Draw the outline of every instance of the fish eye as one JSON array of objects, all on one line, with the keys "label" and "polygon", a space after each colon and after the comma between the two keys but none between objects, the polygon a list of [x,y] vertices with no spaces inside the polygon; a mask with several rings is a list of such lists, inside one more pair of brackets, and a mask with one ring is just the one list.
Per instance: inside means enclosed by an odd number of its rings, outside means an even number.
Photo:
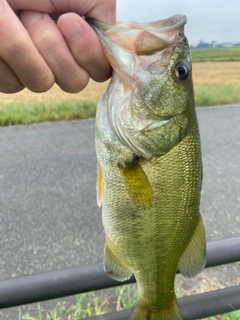
[{"label": "fish eye", "polygon": [[186,62],[181,61],[177,63],[175,67],[175,74],[176,78],[180,80],[184,80],[188,78],[190,71],[190,69]]}]

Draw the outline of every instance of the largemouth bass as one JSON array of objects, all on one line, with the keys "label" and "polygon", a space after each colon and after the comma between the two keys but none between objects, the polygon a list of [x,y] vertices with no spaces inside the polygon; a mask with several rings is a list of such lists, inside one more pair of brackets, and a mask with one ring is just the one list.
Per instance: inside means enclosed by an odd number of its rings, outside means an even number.
[{"label": "largemouth bass", "polygon": [[105,231],[104,268],[107,274],[114,279],[122,281],[130,278],[134,273],[138,287],[138,299],[130,317],[131,320],[177,320],[182,319],[174,292],[174,280],[177,267],[185,277],[195,276],[204,268],[206,246],[205,233],[199,209],[202,178],[202,167],[199,132],[194,103],[191,57],[188,42],[184,34],[185,16],[176,15],[167,19],[146,24],[128,23],[119,23],[114,27],[95,20],[89,20],[101,42],[104,52],[114,71],[109,85],[98,104],[96,119],[96,150],[98,163],[97,186],[98,205],[102,205],[102,218]]}]

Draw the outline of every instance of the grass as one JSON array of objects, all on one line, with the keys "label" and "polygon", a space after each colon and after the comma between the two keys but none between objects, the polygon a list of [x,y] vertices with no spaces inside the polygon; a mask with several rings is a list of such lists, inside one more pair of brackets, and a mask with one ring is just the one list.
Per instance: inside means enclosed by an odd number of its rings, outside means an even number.
[{"label": "grass", "polygon": [[0,125],[3,126],[20,124],[24,124],[37,123],[47,121],[66,120],[87,118],[91,117],[95,117],[96,105],[97,101],[72,101],[69,103],[64,101],[64,102],[51,103],[29,104],[31,105],[20,103],[12,103],[4,107],[0,107]]},{"label": "grass", "polygon": [[239,103],[240,101],[240,87],[236,85],[235,86],[225,85],[212,85],[209,89],[209,85],[201,85],[203,86],[198,86],[195,90],[195,100],[196,106],[206,106],[217,105],[230,104]]},{"label": "grass", "polygon": [[[28,313],[23,315],[20,308],[18,320],[78,320],[103,314],[113,312],[124,310],[132,308],[136,300],[137,296],[136,289],[136,285],[134,284],[132,285],[125,285],[114,289],[112,296],[107,298],[103,294],[102,290],[100,294],[94,292],[78,295],[76,297],[76,303],[67,308],[60,304],[56,305],[55,309],[50,312],[43,311],[39,303],[37,314],[33,316]],[[204,319],[207,320],[240,320],[240,311],[233,311],[233,312]]]},{"label": "grass", "polygon": [[228,47],[226,48],[211,48],[191,49],[193,62],[204,62],[209,61],[213,62],[220,61],[240,61],[240,47]]},{"label": "grass", "polygon": [[78,320],[83,319],[116,311],[119,311],[129,309],[133,306],[135,302],[137,297],[136,290],[136,285],[129,285],[115,288],[111,296],[104,296],[104,291],[96,293],[92,292],[75,296],[76,302],[69,307],[66,307],[61,304],[57,304],[54,310],[50,312],[44,311],[39,304],[37,314],[33,315],[28,313],[23,315],[20,308],[18,320]]},{"label": "grass", "polygon": [[211,317],[207,319],[209,320],[239,320],[240,318],[240,311],[236,311],[229,313],[221,315],[222,316]]}]

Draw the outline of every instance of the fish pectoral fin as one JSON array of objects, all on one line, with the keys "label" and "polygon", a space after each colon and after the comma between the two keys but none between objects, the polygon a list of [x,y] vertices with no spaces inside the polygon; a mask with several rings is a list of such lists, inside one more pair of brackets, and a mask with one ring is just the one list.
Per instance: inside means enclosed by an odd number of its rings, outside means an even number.
[{"label": "fish pectoral fin", "polygon": [[101,207],[103,198],[103,185],[102,170],[99,163],[97,163],[97,174],[96,187],[97,199],[97,203],[99,207]]},{"label": "fish pectoral fin", "polygon": [[152,190],[150,184],[146,175],[142,168],[139,164],[138,162],[134,162],[134,163],[126,167],[123,167],[119,165],[119,169],[120,171],[129,196],[133,203],[137,206],[145,209],[150,207],[151,206],[152,198]]},{"label": "fish pectoral fin", "polygon": [[178,266],[181,273],[184,277],[194,277],[204,269],[206,260],[206,238],[204,226],[202,220],[201,215],[199,215],[199,218],[197,223],[196,228],[188,245],[182,255],[179,261],[179,265]]},{"label": "fish pectoral fin", "polygon": [[124,281],[129,279],[132,275],[132,273],[128,266],[125,265],[122,261],[116,254],[106,239],[105,243],[104,252],[104,269],[107,275],[112,278],[119,281]]}]

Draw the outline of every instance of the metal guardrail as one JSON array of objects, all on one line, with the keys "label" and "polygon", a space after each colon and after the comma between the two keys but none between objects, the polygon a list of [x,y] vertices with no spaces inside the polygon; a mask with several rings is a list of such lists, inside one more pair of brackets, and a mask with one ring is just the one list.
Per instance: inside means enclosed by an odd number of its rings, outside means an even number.
[{"label": "metal guardrail", "polygon": [[[103,270],[102,264],[93,264],[74,268],[55,271],[34,275],[0,281],[0,309],[6,308],[69,296],[71,295],[98,290],[135,282],[134,277],[127,281],[121,283],[113,280],[108,277]],[[178,299],[181,311],[185,320],[197,319],[213,315],[240,309],[240,286],[238,286],[183,298]],[[240,261],[240,237],[207,243],[207,262],[206,267],[212,267],[235,262]],[[92,318],[90,319],[114,320],[127,319],[130,311],[124,311],[116,313]]]}]

